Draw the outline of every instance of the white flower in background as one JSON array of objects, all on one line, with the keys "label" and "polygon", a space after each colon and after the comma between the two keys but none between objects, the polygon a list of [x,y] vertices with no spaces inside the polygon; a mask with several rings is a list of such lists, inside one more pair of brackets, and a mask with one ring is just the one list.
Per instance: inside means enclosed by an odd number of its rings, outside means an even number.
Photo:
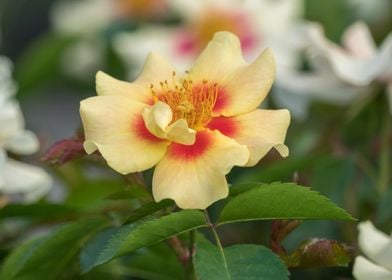
[{"label": "white flower in background", "polygon": [[139,71],[143,62],[150,51],[157,51],[169,58],[179,68],[185,70],[189,68],[192,62],[217,31],[229,31],[237,35],[240,39],[245,58],[252,61],[261,49],[271,47],[275,54],[278,66],[278,75],[280,69],[297,63],[297,56],[290,47],[290,39],[289,32],[295,21],[303,15],[303,0],[282,0],[278,1],[262,0],[246,0],[242,1],[232,0],[217,0],[213,1],[205,0],[170,0],[170,4],[185,21],[182,25],[173,27],[151,26],[141,28],[136,32],[119,34],[115,39],[114,47],[129,67],[133,77]]},{"label": "white flower in background", "polygon": [[51,19],[54,30],[62,34],[90,36],[107,28],[111,25],[119,21],[139,21],[143,19],[154,19],[163,16],[167,11],[167,3],[163,0],[86,0],[68,1],[63,0],[55,3],[52,8]]},{"label": "white flower in background", "polygon": [[351,9],[358,17],[367,21],[370,23],[374,23],[381,24],[385,23],[387,20],[391,18],[392,1],[388,0],[371,0],[373,1],[365,0],[348,0],[348,4]]},{"label": "white flower in background", "polygon": [[160,0],[80,0],[76,1],[59,1],[54,4],[51,14],[51,20],[54,31],[59,34],[65,36],[72,36],[78,39],[68,48],[65,51],[61,61],[64,72],[70,76],[81,80],[92,78],[104,63],[104,59],[106,46],[102,33],[118,22],[128,22],[160,18],[167,13],[167,6],[166,1]]},{"label": "white flower in background", "polygon": [[115,19],[114,6],[114,1],[102,0],[84,0],[80,1],[64,1],[56,2],[52,8],[51,19],[54,30],[62,34],[77,35],[87,35],[87,36],[100,31],[110,24]]},{"label": "white flower in background", "polygon": [[24,196],[25,201],[30,202],[36,201],[48,192],[51,184],[51,179],[47,173],[42,169],[34,166],[22,163],[7,157],[7,151],[19,155],[28,155],[36,152],[39,148],[39,143],[36,137],[31,131],[25,130],[24,125],[24,120],[19,105],[12,97],[15,92],[15,86],[11,78],[11,64],[9,60],[0,56],[0,195],[4,194],[9,195],[20,194]]},{"label": "white flower in background", "polygon": [[361,250],[367,258],[360,256],[356,257],[353,269],[353,275],[358,280],[388,280],[392,279],[392,237],[376,229],[370,221],[362,222],[358,225],[359,231],[358,243]]},{"label": "white flower in background", "polygon": [[[341,47],[326,38],[322,26],[312,23],[305,24],[297,28],[298,47],[304,49],[308,56],[312,70],[307,72],[295,71],[287,71],[278,77],[277,85],[278,89],[276,97],[278,102],[284,106],[289,106],[295,116],[301,118],[305,117],[309,103],[312,99],[339,105],[347,105],[371,92],[374,83],[383,83],[389,88],[388,93],[392,110],[392,34],[377,48],[368,28],[363,22],[357,22],[350,26],[344,33]],[[298,103],[293,106],[293,101]]]}]

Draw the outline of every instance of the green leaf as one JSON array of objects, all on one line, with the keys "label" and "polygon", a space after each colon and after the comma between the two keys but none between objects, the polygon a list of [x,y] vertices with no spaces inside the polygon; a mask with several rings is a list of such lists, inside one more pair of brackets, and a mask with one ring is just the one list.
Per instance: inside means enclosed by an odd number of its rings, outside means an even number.
[{"label": "green leaf", "polygon": [[0,210],[0,219],[9,218],[16,218],[14,217],[23,218],[44,219],[48,219],[75,215],[78,212],[74,209],[63,205],[58,204],[46,203],[38,203],[34,204],[9,204]]},{"label": "green leaf", "polygon": [[242,170],[241,174],[229,181],[235,184],[245,182],[264,182],[269,183],[283,180],[283,181],[292,179],[295,172],[300,172],[307,169],[308,167],[312,166],[322,158],[319,154],[302,158],[290,158],[280,159],[275,161],[269,162],[264,165],[262,169],[256,167]]},{"label": "green leaf", "polygon": [[288,279],[288,272],[284,264],[277,255],[267,248],[259,245],[246,244],[236,245],[224,248],[223,252],[214,245],[199,235],[196,244],[196,253],[193,260],[196,273],[199,280],[250,280],[255,279],[259,280],[266,279]]},{"label": "green leaf", "polygon": [[155,202],[150,202],[143,205],[137,209],[134,210],[128,218],[127,217],[126,223],[129,223],[134,222],[152,214],[159,211],[174,205],[174,201],[166,199],[168,200],[163,200],[157,203]]},{"label": "green leaf", "polygon": [[234,197],[249,190],[264,184],[261,183],[253,182],[250,183],[248,183],[238,184],[234,186],[229,188],[229,195],[230,197]]},{"label": "green leaf", "polygon": [[306,187],[298,186],[292,183],[275,183],[271,184],[257,186],[238,195],[227,203],[221,212],[218,221],[221,224],[244,221],[259,220],[282,219],[323,219],[340,220],[355,221],[348,213],[331,202],[325,197],[314,191]]},{"label": "green leaf", "polygon": [[[116,202],[105,200],[105,198],[110,194],[120,191],[124,190],[124,182],[119,180],[103,180],[87,181],[87,180],[81,182],[73,188],[71,190],[69,195],[66,200],[65,205],[71,207],[80,211],[89,211],[93,210],[95,211],[106,208],[110,205],[112,205]],[[132,204],[126,203],[130,205],[130,208]]]},{"label": "green leaf", "polygon": [[151,194],[145,189],[145,187],[135,184],[126,187],[126,189],[118,192],[113,193],[107,196],[105,199],[112,200],[122,200],[131,199],[146,198],[150,198]]},{"label": "green leaf", "polygon": [[85,241],[87,236],[101,227],[106,221],[102,219],[91,219],[68,224],[62,226],[48,235],[23,244],[14,250],[6,259],[0,272],[0,279],[8,279],[29,280],[42,279],[44,274],[46,279],[58,279],[59,275],[67,268],[67,266],[78,253],[81,246]]},{"label": "green leaf", "polygon": [[110,229],[99,234],[89,242],[82,251],[80,259],[83,272],[87,272],[94,267],[105,263],[115,258],[134,251],[140,248],[154,244],[175,235],[183,233],[193,229],[202,227],[206,225],[203,213],[197,210],[185,210],[177,212],[158,218],[148,218],[129,224],[120,227],[116,229]]},{"label": "green leaf", "polygon": [[184,267],[182,266],[172,248],[165,243],[161,242],[147,248],[138,249],[125,264],[131,272],[129,274],[135,277],[147,280],[170,280],[175,279],[177,280],[186,279]]}]

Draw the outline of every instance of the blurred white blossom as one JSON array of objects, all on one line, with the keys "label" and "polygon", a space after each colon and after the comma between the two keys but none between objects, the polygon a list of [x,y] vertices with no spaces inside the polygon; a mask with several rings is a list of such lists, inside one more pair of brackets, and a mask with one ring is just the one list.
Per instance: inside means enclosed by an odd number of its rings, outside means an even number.
[{"label": "blurred white blossom", "polygon": [[303,0],[282,0],[278,1],[262,0],[246,0],[242,1],[232,0],[219,0],[215,1],[203,0],[198,1],[188,0],[169,0],[170,5],[184,20],[183,24],[175,27],[147,26],[141,28],[136,32],[119,34],[115,39],[114,46],[125,62],[129,63],[130,73],[134,77],[140,69],[142,64],[149,52],[156,51],[169,58],[180,69],[187,70],[193,60],[217,31],[229,31],[236,34],[240,39],[246,60],[253,60],[261,50],[268,47],[272,48],[277,59],[278,69],[296,64],[298,57],[290,47],[290,30],[294,23],[303,15]]},{"label": "blurred white blossom", "polygon": [[365,20],[370,23],[380,23],[382,24],[388,20],[391,16],[392,5],[392,1],[388,0],[371,0],[373,1],[365,0],[348,0],[349,7],[357,16],[357,17]]},{"label": "blurred white blossom", "polygon": [[97,71],[103,67],[106,48],[107,47],[104,38],[104,32],[108,30],[117,23],[159,18],[165,14],[167,9],[166,1],[160,0],[89,0],[67,1],[66,0],[55,2],[52,8],[51,15],[51,20],[54,31],[63,36],[69,36],[75,39],[75,43],[70,45],[65,51],[61,61],[64,72],[74,78],[82,80],[91,78]]},{"label": "blurred white blossom", "polygon": [[358,280],[388,280],[392,279],[392,236],[389,236],[382,232],[376,229],[370,221],[359,223],[359,233],[358,242],[361,250],[367,258],[360,256],[356,257],[353,269],[353,275]]},{"label": "blurred white blossom", "polygon": [[39,142],[35,135],[30,131],[26,130],[22,113],[18,103],[13,97],[16,88],[14,83],[11,78],[12,63],[5,57],[0,57],[0,194],[10,195],[21,194],[28,203],[39,199],[48,192],[51,184],[51,178],[43,169],[14,160],[7,156],[7,152],[19,155],[28,155],[37,152],[39,148]]},{"label": "blurred white blossom", "polygon": [[59,1],[54,4],[51,15],[51,19],[54,30],[64,34],[77,35],[86,35],[88,36],[103,29],[111,23],[115,19],[114,6],[114,1],[102,0],[83,0],[79,1]]},{"label": "blurred white blossom", "polygon": [[327,39],[321,25],[314,23],[306,23],[297,27],[297,47],[303,50],[309,60],[310,70],[305,72],[298,70],[286,72],[279,76],[277,81],[278,91],[276,97],[278,102],[289,107],[296,118],[306,118],[307,108],[312,99],[339,105],[347,105],[358,99],[362,98],[372,92],[372,86],[376,83],[383,83],[387,88],[392,111],[392,94],[391,90],[392,74],[392,33],[388,36],[378,49],[368,28],[363,22],[357,22],[347,28],[342,38],[342,47]]}]

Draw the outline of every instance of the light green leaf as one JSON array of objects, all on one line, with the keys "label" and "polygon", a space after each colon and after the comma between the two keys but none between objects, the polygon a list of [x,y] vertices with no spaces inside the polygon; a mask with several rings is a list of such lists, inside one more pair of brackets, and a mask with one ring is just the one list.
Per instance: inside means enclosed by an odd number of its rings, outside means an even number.
[{"label": "light green leaf", "polygon": [[223,252],[214,245],[199,235],[196,244],[196,253],[193,260],[196,274],[200,280],[251,280],[255,279],[260,280],[267,280],[275,279],[279,280],[288,279],[288,272],[284,264],[277,255],[267,248],[259,245],[246,244],[236,245],[224,248]]},{"label": "light green leaf", "polygon": [[273,183],[271,184],[257,186],[238,195],[227,203],[221,212],[218,221],[221,224],[244,221],[259,220],[282,219],[317,219],[338,220],[355,221],[345,210],[338,207],[323,196],[307,187],[299,186],[292,183]]},{"label": "light green leaf", "polygon": [[44,274],[46,279],[57,279],[67,267],[67,266],[78,253],[87,236],[104,225],[105,220],[101,219],[92,219],[68,224],[62,226],[48,235],[23,244],[14,250],[6,259],[0,272],[0,279],[8,279],[29,280],[42,279]]},{"label": "light green leaf", "polygon": [[197,210],[185,210],[177,212],[158,218],[147,218],[134,223],[128,224],[116,229],[111,229],[99,234],[89,242],[82,251],[80,260],[83,272],[87,272],[94,267],[105,263],[117,257],[134,251],[140,248],[154,244],[175,235],[183,233],[193,229],[202,227],[206,225],[203,213]]}]

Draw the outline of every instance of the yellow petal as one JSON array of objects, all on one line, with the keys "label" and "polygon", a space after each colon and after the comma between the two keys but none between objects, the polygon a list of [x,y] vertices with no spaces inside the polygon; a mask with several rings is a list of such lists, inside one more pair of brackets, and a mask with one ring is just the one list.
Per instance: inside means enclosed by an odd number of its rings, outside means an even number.
[{"label": "yellow petal", "polygon": [[100,70],[96,75],[96,90],[98,95],[103,96],[113,96],[111,95],[120,96],[124,96],[140,102],[147,103],[151,103],[152,95],[149,87],[139,85],[132,83],[121,81],[112,77],[105,73]]},{"label": "yellow petal", "polygon": [[262,158],[267,154],[270,149],[275,148],[283,157],[287,157],[289,152],[287,147],[284,144],[286,134],[290,121],[290,115],[288,110],[263,110],[259,109],[246,114],[234,117],[219,117],[215,118],[208,124],[208,128],[214,130],[214,129],[219,131],[223,134],[234,139],[239,143],[247,146],[250,152],[250,156],[246,166],[254,166]]},{"label": "yellow petal", "polygon": [[150,168],[156,164],[163,156],[167,149],[168,143],[152,135],[146,128],[142,116],[142,112],[146,105],[122,96],[99,96],[86,99],[81,102],[80,112],[85,132],[86,140],[84,144],[86,152],[90,154],[97,150],[101,153],[111,168],[122,174],[142,171]]},{"label": "yellow petal", "polygon": [[150,87],[150,85],[159,86],[159,82],[163,82],[166,81],[170,82],[174,78],[173,74],[175,71],[175,67],[171,64],[164,58],[157,54],[153,52],[149,54],[143,67],[143,69],[139,76],[134,83],[139,85],[144,86]]},{"label": "yellow petal", "polygon": [[144,109],[143,114],[143,118],[146,126],[149,131],[156,136],[160,138],[165,138],[166,132],[168,126],[172,120],[173,116],[172,110],[171,110],[170,106],[163,102],[159,102],[155,103],[152,107],[148,107]]},{"label": "yellow petal", "polygon": [[271,50],[267,49],[252,63],[249,65],[238,69],[227,78],[221,85],[223,89],[219,92],[224,96],[218,97],[218,99],[227,99],[221,108],[216,108],[215,113],[219,113],[225,116],[234,116],[240,114],[247,113],[257,108],[264,99],[270,90],[275,77],[275,62],[273,54]]},{"label": "yellow petal", "polygon": [[248,149],[244,146],[216,131],[205,130],[198,132],[194,145],[182,145],[173,143],[169,146],[168,151],[162,160],[156,167],[153,178],[153,194],[156,201],[168,198],[173,199],[180,208],[187,209],[204,209],[219,199],[225,198],[228,194],[228,188],[225,176],[231,169],[235,165],[242,166],[248,161],[249,155]]},{"label": "yellow petal", "polygon": [[179,144],[188,145],[192,145],[195,143],[196,137],[196,131],[188,127],[188,122],[184,119],[180,119],[175,122],[168,127],[167,132],[166,138]]},{"label": "yellow petal", "polygon": [[172,121],[173,115],[170,106],[163,102],[159,101],[151,107],[145,108],[143,112],[143,118],[146,126],[149,131],[154,135],[160,138],[169,140],[180,144],[189,145],[193,144],[195,140],[196,131],[189,128],[186,119],[181,119],[171,124],[169,123]]},{"label": "yellow petal", "polygon": [[237,68],[247,65],[242,56],[240,41],[237,36],[229,32],[223,31],[225,32],[217,32],[204,50],[198,58],[189,72],[192,80],[200,81],[205,80],[216,82],[219,82]]},{"label": "yellow petal", "polygon": [[218,32],[196,61],[189,73],[190,79],[196,84],[202,81],[206,80],[212,83],[217,83],[219,87],[217,101],[214,110],[214,115],[232,116],[249,112],[257,108],[267,95],[272,85],[275,75],[275,62],[273,54],[271,50],[267,49],[252,63],[248,65],[243,59],[239,40],[234,34],[227,32]]}]

